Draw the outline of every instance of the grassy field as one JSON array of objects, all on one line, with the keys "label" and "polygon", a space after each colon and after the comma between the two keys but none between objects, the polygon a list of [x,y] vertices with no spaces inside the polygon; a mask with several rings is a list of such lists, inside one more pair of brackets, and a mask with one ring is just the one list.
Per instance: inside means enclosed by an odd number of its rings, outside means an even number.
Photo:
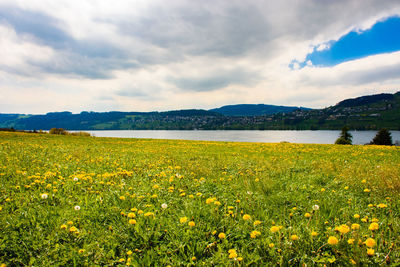
[{"label": "grassy field", "polygon": [[336,264],[341,265],[362,264],[400,264],[400,149],[396,147],[243,143],[100,138],[14,133],[0,133],[0,263],[9,266],[27,265],[32,266],[154,265],[159,266],[200,265],[261,265]]}]

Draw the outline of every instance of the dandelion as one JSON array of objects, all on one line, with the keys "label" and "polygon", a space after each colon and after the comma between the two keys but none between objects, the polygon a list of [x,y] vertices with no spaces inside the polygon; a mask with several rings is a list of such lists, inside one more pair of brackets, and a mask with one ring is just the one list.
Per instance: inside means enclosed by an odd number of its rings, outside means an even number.
[{"label": "dandelion", "polygon": [[193,221],[191,221],[187,224],[191,227],[194,227],[195,226],[195,222]]},{"label": "dandelion", "polygon": [[244,221],[249,220],[251,219],[251,216],[248,214],[244,214],[243,216],[243,220],[246,220]]},{"label": "dandelion", "polygon": [[369,256],[373,256],[375,253],[374,249],[370,248],[371,249],[367,249],[367,255]]},{"label": "dandelion", "polygon": [[42,195],[41,193],[41,198],[43,199],[47,199],[48,198],[48,194],[47,193],[43,193]]},{"label": "dandelion", "polygon": [[291,237],[290,237],[292,241],[296,241],[300,238],[296,235],[291,235]]},{"label": "dandelion", "polygon": [[260,235],[261,235],[261,232],[257,231],[253,231],[250,233],[250,237],[253,238],[255,238]]},{"label": "dandelion", "polygon": [[254,221],[254,226],[260,225],[262,222],[258,220]]},{"label": "dandelion", "polygon": [[278,232],[280,229],[278,226],[272,226],[270,229],[271,232],[274,233]]},{"label": "dandelion", "polygon": [[75,181],[79,181],[79,178],[78,177],[74,177],[73,180],[73,181],[77,182]]},{"label": "dandelion", "polygon": [[130,219],[129,222],[129,224],[134,225],[138,222],[134,219]]},{"label": "dandelion", "polygon": [[231,249],[227,252],[229,253],[229,258],[232,259],[233,258],[237,258],[238,254],[237,256],[237,253],[235,249]]},{"label": "dandelion", "polygon": [[328,244],[333,245],[337,245],[339,241],[338,240],[335,236],[330,236],[328,239]]},{"label": "dandelion", "polygon": [[356,261],[355,261],[352,259],[350,259],[350,262],[352,265],[356,265],[357,264]]},{"label": "dandelion", "polygon": [[79,253],[80,253],[80,254],[85,252],[85,249],[81,249],[77,252]]},{"label": "dandelion", "polygon": [[167,209],[168,205],[165,203],[164,203],[160,206],[164,209]]},{"label": "dandelion", "polygon": [[369,229],[369,230],[374,231],[379,229],[379,227],[378,223],[374,222],[370,224]]},{"label": "dandelion", "polygon": [[130,218],[135,218],[136,216],[136,214],[132,212],[128,213],[127,217]]},{"label": "dandelion", "polygon": [[312,231],[311,236],[314,237],[318,235],[318,233],[314,231]]},{"label": "dandelion", "polygon": [[305,215],[303,215],[307,218],[310,218],[311,216],[311,214],[309,213],[305,213]]},{"label": "dandelion", "polygon": [[355,223],[351,225],[351,229],[354,230],[359,230],[360,229],[360,225],[356,223]]},{"label": "dandelion", "polygon": [[73,208],[77,211],[81,209],[80,206],[78,206],[78,205]]},{"label": "dandelion", "polygon": [[131,250],[127,251],[126,255],[127,254],[129,256],[133,254],[133,253]]},{"label": "dandelion", "polygon": [[143,214],[145,215],[143,216],[147,217],[154,216],[154,213],[152,212],[147,212]]},{"label": "dandelion", "polygon": [[69,225],[73,225],[73,222],[72,221],[68,221],[67,224]]},{"label": "dandelion", "polygon": [[72,232],[77,232],[78,230],[75,226],[71,226],[73,227],[70,227],[69,231]]},{"label": "dandelion", "polygon": [[206,199],[206,204],[210,204],[214,202],[214,198],[210,198]]},{"label": "dandelion", "polygon": [[363,190],[365,191],[364,192],[368,193],[368,192],[372,191],[371,190],[367,188]]},{"label": "dandelion", "polygon": [[369,238],[364,242],[366,246],[371,248],[375,246],[376,242],[373,238]]},{"label": "dandelion", "polygon": [[388,206],[385,204],[381,203],[376,206],[379,208],[385,208]]},{"label": "dandelion", "polygon": [[188,219],[187,217],[181,217],[179,221],[181,222],[179,223],[186,223]]},{"label": "dandelion", "polygon": [[360,217],[360,215],[358,214],[356,214],[353,216],[355,219],[359,219]]},{"label": "dandelion", "polygon": [[268,248],[273,248],[275,246],[274,243],[270,243],[268,246],[270,247]]},{"label": "dandelion", "polygon": [[348,239],[347,243],[351,245],[354,244],[355,240],[356,239],[351,238],[349,239]]},{"label": "dandelion", "polygon": [[218,234],[218,238],[223,239],[227,238],[226,237],[226,234],[222,232]]},{"label": "dandelion", "polygon": [[121,200],[125,200],[126,199],[125,196],[120,196],[119,199]]},{"label": "dandelion", "polygon": [[319,205],[314,205],[313,204],[312,209],[315,211],[319,210]]},{"label": "dandelion", "polygon": [[341,225],[338,227],[338,231],[343,234],[345,234],[349,232],[350,231],[350,227],[346,225]]},{"label": "dandelion", "polygon": [[190,259],[192,259],[192,261],[196,261],[197,258],[194,256]]}]

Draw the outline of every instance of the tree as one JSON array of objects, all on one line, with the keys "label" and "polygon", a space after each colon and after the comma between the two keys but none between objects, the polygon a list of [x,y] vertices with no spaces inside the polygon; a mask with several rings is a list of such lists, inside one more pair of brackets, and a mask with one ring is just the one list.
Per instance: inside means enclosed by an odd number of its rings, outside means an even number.
[{"label": "tree", "polygon": [[352,136],[349,132],[349,128],[346,126],[345,125],[342,129],[340,137],[335,141],[335,144],[347,145],[351,145],[352,143]]},{"label": "tree", "polygon": [[370,144],[377,145],[393,145],[391,134],[386,128],[383,128],[379,130],[376,135],[370,143]]}]

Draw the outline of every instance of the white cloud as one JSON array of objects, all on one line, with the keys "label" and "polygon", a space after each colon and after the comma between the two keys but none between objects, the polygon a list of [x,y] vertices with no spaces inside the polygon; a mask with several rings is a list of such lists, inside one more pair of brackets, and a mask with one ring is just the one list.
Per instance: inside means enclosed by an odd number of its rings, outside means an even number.
[{"label": "white cloud", "polygon": [[109,110],[144,111],[189,108],[210,108],[233,103],[261,103],[321,107],[333,104],[344,98],[382,91],[395,91],[399,84],[399,53],[379,55],[341,64],[330,68],[318,68],[309,64],[300,70],[295,63],[292,70],[288,66],[294,59],[302,63],[311,49],[323,50],[328,48],[329,42],[354,29],[367,29],[379,20],[392,15],[400,15],[400,3],[396,0],[382,2],[377,0],[301,1],[224,1],[146,0],[136,1],[120,0],[117,4],[109,1],[31,0],[0,1],[0,95],[0,112],[43,113],[51,111],[68,110],[75,112],[86,110],[105,111]]}]

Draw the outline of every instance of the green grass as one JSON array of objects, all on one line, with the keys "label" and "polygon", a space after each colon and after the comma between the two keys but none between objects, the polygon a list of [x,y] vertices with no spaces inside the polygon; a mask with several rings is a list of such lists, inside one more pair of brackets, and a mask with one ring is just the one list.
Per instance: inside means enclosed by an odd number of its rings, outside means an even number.
[{"label": "green grass", "polygon": [[[0,133],[0,230],[0,263],[12,266],[25,265],[38,266],[149,265],[163,266],[196,265],[268,265],[328,264],[349,265],[354,261],[358,265],[387,263],[400,264],[400,215],[400,149],[396,147],[241,143],[164,140],[99,138],[15,133]],[[376,241],[373,255],[367,255],[367,247],[364,243],[369,237]],[[327,243],[329,236],[335,236],[339,242],[335,246]],[[372,231],[368,228],[374,220],[380,229]],[[360,230],[351,229],[352,224],[360,224]],[[272,226],[279,226],[279,232],[271,232]],[[319,210],[313,210],[313,205],[319,205]],[[219,233],[224,233],[226,238],[219,238]],[[180,219],[185,217],[187,221],[181,224]],[[137,224],[130,224],[129,220],[135,220]],[[353,244],[348,243],[349,239],[355,239]],[[294,234],[299,240],[291,240]],[[188,226],[191,220],[195,226]]]}]

